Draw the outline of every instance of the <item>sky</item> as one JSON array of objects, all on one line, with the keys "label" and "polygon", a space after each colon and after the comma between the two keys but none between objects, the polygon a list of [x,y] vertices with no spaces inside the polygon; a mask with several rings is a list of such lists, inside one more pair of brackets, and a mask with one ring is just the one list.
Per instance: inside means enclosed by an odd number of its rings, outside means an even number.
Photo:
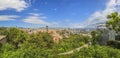
[{"label": "sky", "polygon": [[0,27],[26,27],[31,28],[29,27],[36,28],[45,27],[47,24],[50,27],[59,28],[57,27],[68,28],[94,28],[96,25],[97,24],[106,22],[109,19],[106,19],[106,16],[111,13],[116,11],[120,13],[120,0],[0,0]]}]

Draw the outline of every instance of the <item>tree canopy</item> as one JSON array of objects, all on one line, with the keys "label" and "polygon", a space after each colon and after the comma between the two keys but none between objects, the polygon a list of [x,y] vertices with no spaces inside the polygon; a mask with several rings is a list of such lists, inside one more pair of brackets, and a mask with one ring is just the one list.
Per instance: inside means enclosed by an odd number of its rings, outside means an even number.
[{"label": "tree canopy", "polygon": [[106,26],[110,29],[112,29],[116,31],[116,32],[120,32],[120,16],[118,12],[113,12],[115,13],[111,13],[111,14],[107,16],[107,19],[110,19],[106,22]]}]

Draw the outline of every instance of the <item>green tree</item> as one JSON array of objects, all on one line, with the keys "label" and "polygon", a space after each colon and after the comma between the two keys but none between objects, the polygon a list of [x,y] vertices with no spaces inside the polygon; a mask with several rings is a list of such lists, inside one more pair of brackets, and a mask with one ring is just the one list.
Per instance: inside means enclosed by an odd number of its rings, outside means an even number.
[{"label": "green tree", "polygon": [[9,43],[13,44],[15,47],[16,48],[18,48],[18,45],[22,43],[26,40],[27,36],[27,34],[23,31],[17,28],[11,28],[9,29],[8,30],[8,34],[6,38],[7,38]]},{"label": "green tree", "polygon": [[0,27],[0,35],[7,35],[8,34],[8,30],[7,29],[9,28],[4,27]]},{"label": "green tree", "polygon": [[116,30],[114,31],[119,32],[120,30],[120,14],[119,16],[118,12],[113,12],[115,13],[112,13],[106,17],[109,19],[106,23],[106,26],[111,29]]},{"label": "green tree", "polygon": [[91,33],[92,37],[92,43],[93,45],[97,43],[97,32],[96,31],[92,31]]}]

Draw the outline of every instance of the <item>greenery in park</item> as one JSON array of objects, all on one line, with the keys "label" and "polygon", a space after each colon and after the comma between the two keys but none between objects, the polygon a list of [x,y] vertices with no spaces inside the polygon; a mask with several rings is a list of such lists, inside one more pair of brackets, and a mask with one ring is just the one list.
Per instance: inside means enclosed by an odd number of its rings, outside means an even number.
[{"label": "greenery in park", "polygon": [[92,37],[92,41],[91,39],[92,45],[95,45],[99,43],[100,35],[101,37],[101,32],[99,31],[100,32],[94,31],[91,32]]},{"label": "greenery in park", "polygon": [[[110,14],[106,17],[109,19],[106,23],[107,28],[111,30],[115,30],[117,34],[117,35],[115,36],[120,38],[120,14],[117,12],[115,12]],[[112,47],[120,49],[120,45],[119,47],[120,42],[118,41],[108,41],[108,45]],[[119,40],[118,38],[117,40]]]},{"label": "greenery in park", "polygon": [[0,35],[7,35],[8,33],[7,28],[3,27],[1,27],[0,30]]},{"label": "greenery in park", "polygon": [[[72,34],[71,32],[70,37],[67,37],[67,39],[64,35],[64,37],[58,44],[53,42],[53,39],[50,34],[49,34],[45,32],[39,32],[35,34],[34,33],[32,34],[28,34],[25,32],[17,28],[7,28],[1,27],[0,30],[0,35],[8,35],[6,36],[7,40],[7,43],[5,44],[0,44],[0,58],[120,58],[120,50],[118,49],[106,46],[100,46],[97,44],[99,39],[99,37],[101,33],[102,32],[93,31],[91,32],[92,38],[89,38],[89,37],[76,34]],[[107,28],[108,27],[112,25],[112,29],[116,30],[114,31],[119,31],[120,25],[118,25],[120,21],[118,13],[115,12],[110,15],[108,15],[108,18],[112,20],[109,20],[106,24]],[[81,46],[89,42],[90,41],[92,42],[92,46],[88,47],[89,48],[84,48],[79,51],[74,51],[74,53],[73,54],[65,55],[57,55],[60,53],[66,52],[72,50]],[[63,34],[64,34],[64,32],[60,33]],[[118,45],[116,46],[120,47]],[[120,43],[116,43],[118,44]]]},{"label": "greenery in park", "polygon": [[77,48],[87,43],[89,43],[87,42],[91,39],[88,37],[82,36],[75,34],[71,35],[69,38],[65,38],[60,41],[60,43],[55,45],[55,48],[58,48],[56,49],[59,54],[61,51],[61,53],[64,52],[69,51],[73,49]]},{"label": "greenery in park", "polygon": [[79,51],[75,51],[74,54],[66,55],[59,55],[61,56],[57,58],[120,58],[120,50],[109,47],[105,46],[93,45],[95,46],[91,46],[87,48],[84,48]]},{"label": "greenery in park", "polygon": [[116,32],[120,32],[120,14],[119,16],[118,12],[113,12],[115,13],[112,13],[106,17],[109,19],[111,19],[107,21],[106,24],[107,27],[112,29],[116,31]]},{"label": "greenery in park", "polygon": [[26,58],[41,58],[45,57],[46,58],[50,58],[57,57],[58,52],[59,53],[68,51],[83,45],[84,44],[88,42],[88,38],[90,37],[81,36],[76,34],[70,34],[72,35],[68,38],[65,38],[59,42],[59,44],[54,43],[52,38],[50,34],[43,32],[39,32],[35,34],[34,33],[32,34],[27,34],[27,33],[23,31],[18,29],[19,28],[8,28],[7,31],[9,33],[5,34],[7,35],[7,43],[2,45],[1,43],[1,47],[0,48],[1,48],[0,52],[1,50],[0,58],[4,57],[5,58],[14,58],[12,57],[17,58],[15,57],[19,58],[17,57]]}]

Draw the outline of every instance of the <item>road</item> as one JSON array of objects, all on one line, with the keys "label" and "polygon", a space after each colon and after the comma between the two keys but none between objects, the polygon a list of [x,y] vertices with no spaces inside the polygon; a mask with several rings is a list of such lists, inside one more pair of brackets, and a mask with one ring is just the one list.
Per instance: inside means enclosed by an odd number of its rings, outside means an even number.
[{"label": "road", "polygon": [[77,48],[70,51],[58,54],[59,55],[65,55],[74,53],[75,50],[80,51],[80,49],[85,48],[83,47],[88,47],[89,46],[89,42],[88,44],[86,44],[82,46]]}]

